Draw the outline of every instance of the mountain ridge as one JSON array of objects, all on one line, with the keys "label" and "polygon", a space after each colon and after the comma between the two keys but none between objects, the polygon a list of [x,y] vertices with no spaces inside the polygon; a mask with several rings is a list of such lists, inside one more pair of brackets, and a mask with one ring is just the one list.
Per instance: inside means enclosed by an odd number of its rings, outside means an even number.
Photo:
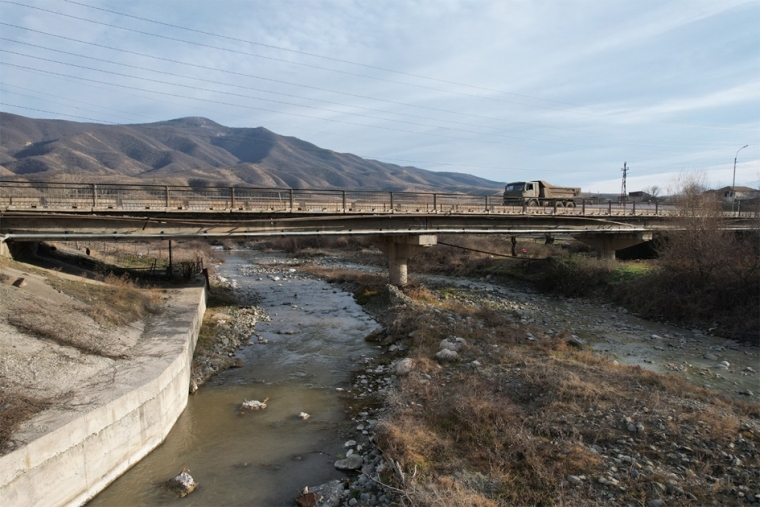
[{"label": "mountain ridge", "polygon": [[307,189],[345,189],[395,191],[441,191],[492,194],[502,191],[503,184],[464,173],[431,171],[410,166],[400,166],[325,149],[298,138],[279,135],[263,127],[247,128],[226,127],[206,118],[188,117],[147,124],[108,125],[57,120],[33,119],[0,111],[0,177],[5,179],[142,183],[149,181],[173,184],[302,188]]}]

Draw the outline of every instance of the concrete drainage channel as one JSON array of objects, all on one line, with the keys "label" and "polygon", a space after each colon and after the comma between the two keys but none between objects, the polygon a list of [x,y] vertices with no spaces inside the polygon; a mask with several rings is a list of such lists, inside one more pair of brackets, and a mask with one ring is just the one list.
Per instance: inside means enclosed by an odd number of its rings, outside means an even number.
[{"label": "concrete drainage channel", "polygon": [[[69,410],[43,411],[26,426],[47,428],[45,432],[18,449],[0,458],[0,496],[3,506],[58,505],[82,505],[158,446],[170,431],[187,404],[192,356],[205,308],[205,290],[201,287],[180,290],[168,303],[163,316],[130,352],[130,358],[118,362],[108,375],[114,384],[107,389],[80,390],[68,403]],[[81,407],[96,407],[85,413]]]},{"label": "concrete drainage channel", "polygon": [[[380,327],[354,300],[352,295],[297,271],[284,255],[261,256],[250,252],[241,252],[228,256],[218,270],[245,300],[254,294],[267,318],[260,319],[250,331],[250,343],[237,351],[244,366],[218,374],[189,399],[188,406],[164,443],[90,502],[89,507],[124,505],[166,505],[181,501],[183,506],[251,504],[272,506],[295,505],[294,501],[308,485],[307,495],[352,505],[388,505],[392,498],[366,475],[376,477],[382,458],[369,440],[377,414],[364,402],[393,382],[388,367],[377,363],[378,348],[363,339]],[[182,500],[159,485],[186,467],[199,486]],[[264,410],[240,410],[244,400],[267,400]]]}]

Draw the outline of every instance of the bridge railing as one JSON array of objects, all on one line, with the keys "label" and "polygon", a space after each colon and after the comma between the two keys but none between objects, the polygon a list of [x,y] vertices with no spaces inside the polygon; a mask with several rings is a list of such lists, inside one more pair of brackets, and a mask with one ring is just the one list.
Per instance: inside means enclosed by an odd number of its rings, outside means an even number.
[{"label": "bridge railing", "polygon": [[[79,210],[95,210],[136,211],[143,210],[320,213],[464,213],[548,215],[616,216],[677,215],[678,209],[671,203],[655,201],[647,203],[591,199],[578,200],[574,206],[563,206],[559,203],[547,206],[505,206],[500,195],[478,195],[447,193],[338,190],[205,186],[191,186],[136,184],[0,181],[0,209]],[[726,211],[725,216],[757,217],[760,210],[754,207],[737,211]]]}]

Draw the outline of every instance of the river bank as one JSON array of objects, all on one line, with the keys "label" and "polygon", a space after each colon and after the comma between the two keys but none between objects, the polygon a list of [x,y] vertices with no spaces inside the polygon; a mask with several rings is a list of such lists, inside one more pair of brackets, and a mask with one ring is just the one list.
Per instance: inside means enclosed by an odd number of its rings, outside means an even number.
[{"label": "river bank", "polygon": [[4,303],[0,311],[0,386],[4,445],[0,463],[0,493],[6,505],[81,505],[161,443],[186,405],[192,352],[205,305],[205,293],[202,283],[180,289],[142,291],[121,280],[103,283],[41,269],[3,259],[0,268],[3,281],[14,282],[0,285],[0,294]]},{"label": "river bank", "polygon": [[[359,361],[344,402],[352,425],[344,434],[357,472],[349,472],[346,480],[308,487],[330,505],[377,505],[392,501],[421,505],[493,505],[534,503],[577,505],[725,505],[753,501],[759,494],[757,450],[760,427],[757,399],[757,349],[704,333],[641,320],[618,307],[579,299],[545,296],[525,285],[515,286],[487,280],[417,274],[404,292],[385,286],[385,273],[365,253],[306,251],[301,257],[272,255],[259,275],[302,277],[305,271],[350,291],[382,328],[371,335],[379,355]],[[480,455],[508,471],[507,477],[485,469],[463,451],[475,437]],[[464,343],[453,362],[438,356],[442,339],[454,343],[461,337]]]},{"label": "river bank", "polygon": [[[369,367],[356,378],[379,387],[377,434],[369,433],[382,452],[382,466],[367,467],[360,478],[375,485],[380,481],[395,487],[397,497],[419,505],[503,505],[501,497],[516,505],[541,502],[571,505],[726,505],[754,501],[760,492],[757,448],[760,432],[757,392],[757,349],[703,333],[638,319],[619,307],[578,299],[548,297],[528,288],[480,280],[418,275],[390,309],[376,303],[366,294],[381,294],[376,285],[367,287],[367,273],[383,273],[372,265],[359,266],[327,256],[308,256],[309,269],[354,291],[385,329],[376,335],[384,351],[382,368]],[[453,349],[457,337],[465,344],[452,362],[438,354],[445,339]],[[469,456],[463,449],[472,438],[478,443]],[[493,473],[495,465],[508,472]],[[349,487],[362,491],[356,481]]]}]

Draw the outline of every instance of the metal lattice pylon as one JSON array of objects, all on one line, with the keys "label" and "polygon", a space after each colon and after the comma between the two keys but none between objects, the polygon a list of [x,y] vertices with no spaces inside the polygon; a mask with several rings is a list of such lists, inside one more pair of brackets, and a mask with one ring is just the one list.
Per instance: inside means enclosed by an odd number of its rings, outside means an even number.
[{"label": "metal lattice pylon", "polygon": [[627,166],[627,162],[624,162],[624,165],[622,169],[621,167],[622,175],[622,179],[620,202],[625,202],[627,196],[627,192],[626,181],[628,169]]}]

